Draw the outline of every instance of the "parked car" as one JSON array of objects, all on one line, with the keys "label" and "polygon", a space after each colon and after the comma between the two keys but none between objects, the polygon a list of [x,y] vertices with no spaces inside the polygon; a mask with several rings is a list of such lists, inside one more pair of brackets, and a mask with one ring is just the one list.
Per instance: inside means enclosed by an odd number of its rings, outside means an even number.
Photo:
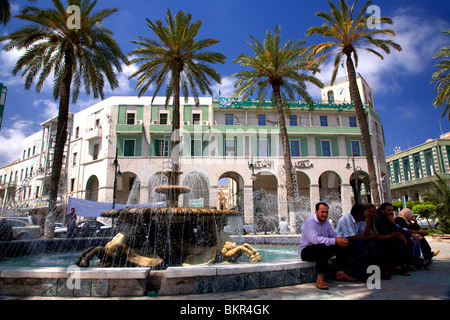
[{"label": "parked car", "polygon": [[63,238],[67,237],[67,226],[66,226],[61,223],[55,223],[54,237],[59,238]]},{"label": "parked car", "polygon": [[93,220],[89,220],[87,221],[83,221],[79,223],[78,224],[78,236],[81,237],[106,237],[113,236],[116,234],[116,230],[112,227],[113,226],[102,221]]},{"label": "parked car", "polygon": [[417,222],[418,225],[423,229],[429,229],[431,225],[432,229],[438,229],[440,228],[438,219],[437,218],[433,219],[427,219],[418,215],[415,215]]},{"label": "parked car", "polygon": [[35,224],[30,216],[9,216],[5,217],[0,217],[0,219],[11,219],[18,220],[22,221],[31,225],[35,225]]},{"label": "parked car", "polygon": [[22,240],[35,239],[40,237],[40,227],[36,225],[32,225],[26,222],[21,219],[6,218],[2,218],[2,224],[5,228],[5,225],[9,226],[8,230],[12,230],[12,240]]}]

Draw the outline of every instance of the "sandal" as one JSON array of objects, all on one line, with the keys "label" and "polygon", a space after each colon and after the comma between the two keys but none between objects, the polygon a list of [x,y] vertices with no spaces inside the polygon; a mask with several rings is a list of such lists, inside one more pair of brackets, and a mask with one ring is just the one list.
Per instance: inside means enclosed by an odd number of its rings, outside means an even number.
[{"label": "sandal", "polygon": [[315,284],[315,286],[319,289],[324,290],[328,290],[329,288],[325,282],[326,281],[321,280],[317,280]]},{"label": "sandal", "polygon": [[357,279],[347,275],[346,275],[341,278],[336,278],[337,281],[355,282],[356,282],[359,280]]},{"label": "sandal", "polygon": [[399,268],[401,269],[396,269],[394,270],[394,274],[397,275],[410,276],[411,274],[407,272],[408,271],[404,268]]}]

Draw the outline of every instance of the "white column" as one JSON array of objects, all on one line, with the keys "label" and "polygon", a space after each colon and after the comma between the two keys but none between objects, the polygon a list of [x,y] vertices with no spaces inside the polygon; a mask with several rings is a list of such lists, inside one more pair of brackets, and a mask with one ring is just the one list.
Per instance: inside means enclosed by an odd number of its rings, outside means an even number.
[{"label": "white column", "polygon": [[251,224],[255,222],[254,220],[253,191],[253,186],[251,185],[245,185],[244,188],[244,224]]},{"label": "white column", "polygon": [[209,204],[205,203],[205,206],[208,206],[213,208],[218,207],[218,186],[216,185],[214,185],[209,187]]},{"label": "white column", "polygon": [[315,207],[316,203],[320,202],[320,191],[319,184],[311,184],[310,187],[310,196],[311,212],[312,216],[315,212]]},{"label": "white column", "polygon": [[352,206],[350,188],[350,184],[341,184],[341,196],[342,214],[344,215],[351,212],[350,211]]}]

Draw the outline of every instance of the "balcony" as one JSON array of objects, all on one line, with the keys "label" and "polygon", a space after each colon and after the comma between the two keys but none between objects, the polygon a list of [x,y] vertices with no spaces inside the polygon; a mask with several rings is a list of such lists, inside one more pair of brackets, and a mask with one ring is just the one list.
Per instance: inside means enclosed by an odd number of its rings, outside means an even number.
[{"label": "balcony", "polygon": [[143,130],[143,126],[142,121],[139,121],[138,119],[138,124],[120,124],[116,125],[116,134],[142,134]]},{"label": "balcony", "polygon": [[97,139],[100,139],[102,136],[102,129],[99,125],[98,127],[86,129],[86,132],[84,136],[85,140],[89,141]]}]

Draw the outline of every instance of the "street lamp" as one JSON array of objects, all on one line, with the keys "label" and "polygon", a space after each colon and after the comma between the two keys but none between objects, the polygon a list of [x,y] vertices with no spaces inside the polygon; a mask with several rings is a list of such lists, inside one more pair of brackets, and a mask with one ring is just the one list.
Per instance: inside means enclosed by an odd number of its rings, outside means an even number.
[{"label": "street lamp", "polygon": [[253,155],[251,157],[251,162],[249,163],[249,167],[252,171],[252,172],[250,179],[252,180],[253,184],[254,182],[257,178],[256,174],[255,174],[254,170]]},{"label": "street lamp", "polygon": [[[121,177],[120,166],[118,162],[118,149],[116,148],[115,160],[113,161],[112,165],[114,168],[114,175],[113,194],[113,198],[112,209],[115,209],[116,197],[116,189],[117,177]],[[112,226],[114,223],[114,218],[112,218]]]},{"label": "street lamp", "polygon": [[[251,161],[248,165],[249,167],[252,171],[250,178],[252,181],[252,193],[253,211],[253,218],[254,220],[255,206],[255,189],[254,184],[257,177],[254,170],[253,155],[252,153],[251,157]],[[253,230],[255,235],[257,232],[257,226],[254,225]]]},{"label": "street lamp", "polygon": [[[345,168],[348,170],[352,169],[352,167],[349,162],[350,157],[352,158],[353,170],[353,174],[352,174],[356,180],[355,183],[355,203],[360,205],[361,201],[361,196],[359,188],[359,182],[360,180],[364,180],[365,176],[362,172],[362,170],[360,166],[356,167],[355,164],[354,154],[352,152],[352,155],[347,158],[347,163]],[[356,175],[355,172],[359,172]]]}]

